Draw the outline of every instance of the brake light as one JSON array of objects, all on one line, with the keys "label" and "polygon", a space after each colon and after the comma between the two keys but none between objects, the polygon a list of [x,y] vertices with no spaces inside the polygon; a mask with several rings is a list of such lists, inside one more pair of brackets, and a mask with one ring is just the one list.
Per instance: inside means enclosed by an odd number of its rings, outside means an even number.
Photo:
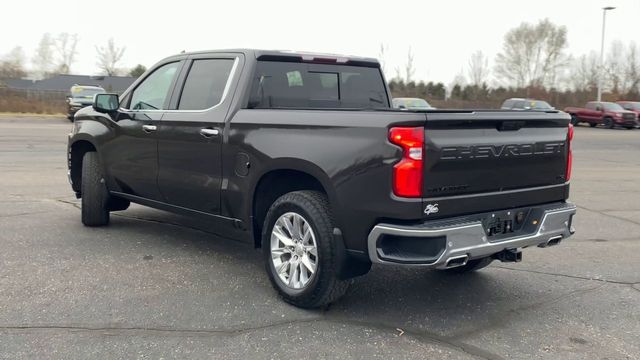
[{"label": "brake light", "polygon": [[423,173],[423,163],[424,129],[421,127],[395,127],[390,129],[389,136],[389,141],[394,144],[401,146],[403,150],[402,160],[394,166],[393,177],[393,191],[395,195],[402,197],[422,197]]},{"label": "brake light", "polygon": [[572,124],[569,124],[567,136],[568,150],[566,173],[565,180],[568,181],[570,180],[572,171],[572,150],[571,146],[574,134],[574,128]]},{"label": "brake light", "polygon": [[324,56],[310,55],[302,55],[301,58],[303,62],[307,62],[325,64],[334,64],[336,63],[343,64],[348,62],[348,59],[343,57]]}]

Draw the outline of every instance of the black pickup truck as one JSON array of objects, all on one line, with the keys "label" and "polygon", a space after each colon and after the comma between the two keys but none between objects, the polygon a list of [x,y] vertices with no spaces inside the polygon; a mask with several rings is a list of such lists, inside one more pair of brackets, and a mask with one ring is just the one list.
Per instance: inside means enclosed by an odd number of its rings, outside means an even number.
[{"label": "black pickup truck", "polygon": [[69,179],[76,196],[82,199],[82,222],[88,226],[108,225],[110,212],[126,209],[131,202],[211,221],[223,236],[246,240],[263,249],[267,272],[274,286],[286,301],[301,307],[320,307],[342,296],[353,277],[367,273],[373,263],[465,272],[480,269],[494,260],[520,261],[522,247],[554,245],[573,234],[572,219],[577,208],[568,201],[573,129],[568,115],[557,111],[536,112],[439,110],[405,111],[391,108],[390,94],[377,60],[368,58],[245,49],[186,53],[166,58],[148,70],[123,95],[97,94],[93,105],[77,112],[68,144]]}]

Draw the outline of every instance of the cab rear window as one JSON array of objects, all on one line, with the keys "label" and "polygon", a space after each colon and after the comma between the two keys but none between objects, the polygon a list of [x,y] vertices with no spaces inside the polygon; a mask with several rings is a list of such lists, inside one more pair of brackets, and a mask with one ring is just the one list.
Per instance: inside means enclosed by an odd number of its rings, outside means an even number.
[{"label": "cab rear window", "polygon": [[249,103],[249,108],[355,108],[359,109],[382,108],[390,108],[385,86],[379,68],[346,65],[295,63],[295,62],[259,61],[253,81],[251,95]]}]

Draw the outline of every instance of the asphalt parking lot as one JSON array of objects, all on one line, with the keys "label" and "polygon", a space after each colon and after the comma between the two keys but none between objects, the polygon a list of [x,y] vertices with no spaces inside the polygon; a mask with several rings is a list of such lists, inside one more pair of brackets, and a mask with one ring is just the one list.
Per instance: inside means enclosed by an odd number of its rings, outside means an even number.
[{"label": "asphalt parking lot", "polygon": [[577,128],[574,143],[574,164],[571,199],[580,207],[574,223],[578,233],[557,247],[525,250],[522,264],[495,263],[479,273],[458,276],[422,270],[374,267],[369,275],[358,279],[344,298],[326,310],[304,311],[281,302],[269,284],[259,253],[249,245],[214,236],[208,224],[135,205],[125,212],[114,213],[110,227],[89,229],[81,225],[78,204],[66,180],[65,150],[70,124],[65,118],[33,118],[0,116],[0,358],[279,358],[490,359],[640,359],[640,131]]}]

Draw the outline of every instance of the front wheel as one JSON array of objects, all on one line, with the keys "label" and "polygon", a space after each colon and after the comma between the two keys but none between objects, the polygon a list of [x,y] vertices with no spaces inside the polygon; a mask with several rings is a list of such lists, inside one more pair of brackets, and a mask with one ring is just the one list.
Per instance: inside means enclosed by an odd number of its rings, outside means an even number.
[{"label": "front wheel", "polygon": [[87,226],[101,226],[109,224],[109,203],[110,197],[105,182],[96,152],[88,152],[84,154],[82,165],[81,190],[81,215],[82,223]]},{"label": "front wheel", "polygon": [[612,119],[610,118],[605,118],[603,123],[604,127],[608,129],[612,129],[614,127],[614,123]]},{"label": "front wheel", "polygon": [[343,296],[351,281],[338,279],[338,255],[340,250],[333,237],[333,218],[327,197],[318,191],[296,191],[281,196],[271,206],[266,216],[262,234],[262,246],[266,269],[272,284],[286,302],[305,308],[315,308],[327,305]]}]

